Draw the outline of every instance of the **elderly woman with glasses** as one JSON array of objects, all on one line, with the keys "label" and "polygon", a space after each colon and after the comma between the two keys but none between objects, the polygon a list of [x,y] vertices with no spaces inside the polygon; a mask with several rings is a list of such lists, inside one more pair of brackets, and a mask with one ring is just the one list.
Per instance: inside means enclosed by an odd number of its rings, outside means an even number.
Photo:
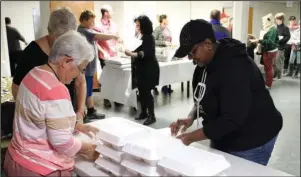
[{"label": "elderly woman with glasses", "polygon": [[88,63],[92,60],[94,55],[92,47],[85,38],[75,31],[72,30],[62,35],[55,41],[49,54],[48,63],[34,68],[25,76],[20,85],[16,101],[16,105],[14,123],[13,137],[6,153],[4,168],[8,176],[72,176],[72,171],[74,164],[74,156],[80,154],[91,160],[95,160],[98,155],[95,151],[96,145],[77,140],[73,135],[74,130],[79,129],[86,134],[95,133],[99,130],[94,127],[77,123],[76,115],[73,109],[70,96],[68,90],[64,84],[70,84],[72,80],[83,73]]}]

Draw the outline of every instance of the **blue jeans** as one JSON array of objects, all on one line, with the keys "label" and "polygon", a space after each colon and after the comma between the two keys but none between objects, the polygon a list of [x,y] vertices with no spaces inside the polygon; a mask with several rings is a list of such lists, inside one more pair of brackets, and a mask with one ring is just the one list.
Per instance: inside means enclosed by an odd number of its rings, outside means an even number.
[{"label": "blue jeans", "polygon": [[265,144],[259,147],[245,151],[233,152],[228,152],[231,154],[242,158],[248,160],[265,166],[267,165],[272,153],[277,137],[277,136]]},{"label": "blue jeans", "polygon": [[300,51],[291,50],[291,53],[289,62],[290,64],[294,64],[294,63],[296,59],[296,63],[299,64],[300,64]]},{"label": "blue jeans", "polygon": [[87,98],[92,96],[93,88],[93,76],[86,76],[86,83],[87,91],[87,95],[86,100]]}]

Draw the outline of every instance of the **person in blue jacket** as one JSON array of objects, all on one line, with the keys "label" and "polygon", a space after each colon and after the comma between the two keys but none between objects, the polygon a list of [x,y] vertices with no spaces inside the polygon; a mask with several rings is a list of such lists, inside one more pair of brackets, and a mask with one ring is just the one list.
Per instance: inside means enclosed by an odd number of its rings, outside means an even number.
[{"label": "person in blue jacket", "polygon": [[218,40],[226,38],[231,38],[231,35],[228,29],[222,26],[221,21],[220,23],[221,16],[221,12],[219,10],[215,9],[213,11],[212,9],[210,16],[211,20],[210,22],[213,28],[214,32],[214,33],[216,40]]}]

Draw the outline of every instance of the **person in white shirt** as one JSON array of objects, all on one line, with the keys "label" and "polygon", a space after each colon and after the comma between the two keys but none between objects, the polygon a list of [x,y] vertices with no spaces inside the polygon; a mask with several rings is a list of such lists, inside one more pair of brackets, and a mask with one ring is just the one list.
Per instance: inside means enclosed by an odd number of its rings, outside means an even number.
[{"label": "person in white shirt", "polygon": [[[290,57],[289,64],[289,71],[287,76],[293,76],[294,78],[298,78],[298,76],[300,69],[300,28],[296,28],[292,33],[291,40],[291,44],[292,44]],[[300,25],[300,20],[299,22],[299,27]],[[296,66],[295,64],[296,62]]]},{"label": "person in white shirt", "polygon": [[[285,47],[285,53],[284,70],[284,74],[287,74],[288,70],[290,57],[291,53],[292,43],[292,39],[290,39],[287,43]],[[295,16],[290,16],[289,19],[289,23],[288,27],[290,31],[290,35],[292,36],[295,30],[301,27],[298,24]]]}]

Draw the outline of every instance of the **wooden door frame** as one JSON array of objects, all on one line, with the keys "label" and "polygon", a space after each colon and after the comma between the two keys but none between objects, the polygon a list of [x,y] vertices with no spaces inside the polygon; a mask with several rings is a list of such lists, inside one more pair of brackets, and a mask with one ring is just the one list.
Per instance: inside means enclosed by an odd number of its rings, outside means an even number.
[{"label": "wooden door frame", "polygon": [[[80,12],[77,11],[79,10],[74,10],[71,5],[73,3],[86,3],[86,2],[90,3],[92,2],[93,4],[89,4],[89,7],[86,9],[90,9],[94,11],[94,3],[93,1],[50,1],[49,4],[50,13],[55,9],[58,7],[62,6],[62,7],[66,6],[70,8],[71,8],[71,9],[74,13],[77,19],[77,23],[79,24],[79,20]],[[97,78],[97,70],[93,77],[93,89],[98,89],[99,87],[99,86]],[[83,7],[82,11],[84,9]],[[61,4],[63,5],[58,5]]]},{"label": "wooden door frame", "polygon": [[248,34],[252,34],[253,22],[253,9],[254,11],[253,7],[249,7],[248,16]]}]

